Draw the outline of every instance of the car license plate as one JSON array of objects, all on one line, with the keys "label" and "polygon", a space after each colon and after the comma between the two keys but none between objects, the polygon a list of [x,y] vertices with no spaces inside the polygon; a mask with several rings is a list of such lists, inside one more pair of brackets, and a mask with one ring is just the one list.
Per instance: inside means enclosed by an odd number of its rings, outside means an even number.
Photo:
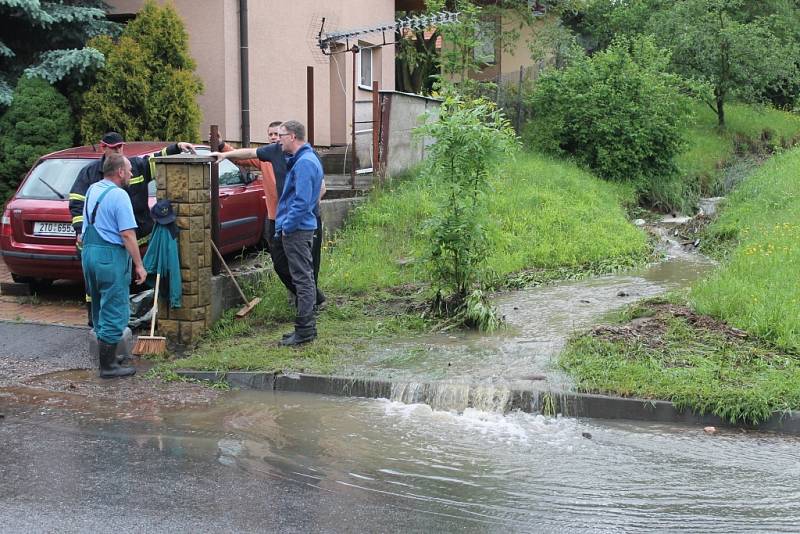
[{"label": "car license plate", "polygon": [[71,224],[60,222],[34,222],[34,235],[51,236],[75,236],[75,232]]}]

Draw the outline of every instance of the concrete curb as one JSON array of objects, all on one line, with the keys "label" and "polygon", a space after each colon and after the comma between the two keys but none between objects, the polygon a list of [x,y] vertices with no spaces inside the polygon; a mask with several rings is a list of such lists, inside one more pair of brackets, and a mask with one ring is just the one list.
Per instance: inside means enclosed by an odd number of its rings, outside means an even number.
[{"label": "concrete curb", "polygon": [[[592,394],[515,388],[511,392],[506,409],[550,415],[560,414],[566,417],[634,420],[663,423],[675,423],[708,426],[743,428],[751,430],[768,431],[800,435],[800,412],[775,413],[766,421],[758,425],[733,425],[714,415],[702,415],[687,411],[679,411],[673,403],[666,401],[616,397]],[[176,373],[185,378],[204,381],[226,382],[231,386],[245,389],[287,391],[367,398],[391,398],[392,382],[383,380],[339,377],[334,376],[294,373],[289,374],[260,372],[216,372],[181,370]]]}]

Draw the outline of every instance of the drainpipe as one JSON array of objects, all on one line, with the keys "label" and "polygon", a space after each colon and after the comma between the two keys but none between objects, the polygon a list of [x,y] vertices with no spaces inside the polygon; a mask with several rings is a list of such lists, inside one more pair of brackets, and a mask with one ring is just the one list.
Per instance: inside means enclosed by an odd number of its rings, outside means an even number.
[{"label": "drainpipe", "polygon": [[249,70],[248,37],[248,13],[247,0],[239,0],[239,25],[240,47],[240,77],[241,99],[241,142],[243,147],[250,147],[250,126],[249,91]]}]

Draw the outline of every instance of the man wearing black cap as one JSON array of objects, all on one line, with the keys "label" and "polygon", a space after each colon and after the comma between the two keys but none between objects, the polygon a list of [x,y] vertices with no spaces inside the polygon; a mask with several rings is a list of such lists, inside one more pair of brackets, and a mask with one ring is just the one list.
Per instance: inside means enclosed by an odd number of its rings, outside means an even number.
[{"label": "man wearing black cap", "polygon": [[[100,146],[103,150],[103,155],[100,159],[89,164],[81,170],[69,194],[69,207],[72,217],[72,224],[78,237],[80,236],[83,223],[83,212],[86,196],[86,192],[91,185],[100,181],[103,177],[102,169],[106,159],[111,154],[122,154],[124,147],[124,139],[118,132],[107,132],[100,141]],[[153,228],[153,222],[149,215],[148,196],[148,184],[155,176],[155,161],[149,156],[144,157],[133,157],[129,159],[132,169],[132,177],[125,189],[130,198],[137,226],[136,231],[136,237],[139,245],[146,243]],[[190,143],[178,142],[166,147],[152,156],[169,155],[178,154],[185,151],[194,153],[194,148]],[[82,248],[82,244],[79,237],[77,244],[79,255]],[[87,308],[90,314],[90,297],[87,293]],[[91,313],[89,319],[90,327],[92,324]]]},{"label": "man wearing black cap", "polygon": [[[88,165],[81,170],[69,194],[69,206],[72,217],[72,224],[78,236],[83,222],[83,207],[85,200],[85,194],[89,186],[101,180],[103,163],[108,155],[112,153],[123,153],[124,147],[123,137],[118,132],[108,132],[102,137],[100,144],[104,154],[100,159]],[[154,161],[150,156],[130,158],[133,175],[126,189],[131,199],[138,228],[136,234],[140,245],[144,243],[152,230],[153,224],[149,214],[148,197],[148,184],[155,176]],[[151,156],[172,155],[186,151],[194,153],[194,148],[190,143],[178,142],[166,147]]]}]

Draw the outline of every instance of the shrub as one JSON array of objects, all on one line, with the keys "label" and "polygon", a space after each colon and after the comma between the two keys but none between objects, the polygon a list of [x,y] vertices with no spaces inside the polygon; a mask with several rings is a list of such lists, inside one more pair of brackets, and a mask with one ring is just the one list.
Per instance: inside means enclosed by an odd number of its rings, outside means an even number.
[{"label": "shrub", "polygon": [[75,130],[73,124],[67,99],[42,78],[22,76],[16,86],[12,103],[0,121],[0,199],[5,199],[14,193],[21,179],[37,158],[44,154],[71,146]]},{"label": "shrub", "polygon": [[98,76],[98,81],[85,96],[81,129],[81,134],[85,142],[92,142],[109,130],[119,131],[126,139],[175,140],[195,141],[199,138],[200,110],[195,97],[202,91],[202,83],[194,72],[195,65],[188,52],[188,36],[177,13],[171,4],[160,8],[153,0],[148,0],[135,20],[128,24],[117,44],[107,37],[96,38],[90,44],[104,53],[107,59],[105,67]]},{"label": "shrub", "polygon": [[528,100],[533,118],[524,134],[525,143],[536,149],[560,156],[571,156],[607,180],[635,182],[640,192],[641,200],[659,207],[671,208],[680,203],[684,187],[674,180],[678,172],[673,158],[683,147],[682,130],[689,111],[686,101],[679,93],[677,79],[664,73],[670,58],[666,52],[657,48],[648,37],[631,41],[620,38],[606,50],[591,57],[579,58],[564,70],[553,70],[543,77]]}]

